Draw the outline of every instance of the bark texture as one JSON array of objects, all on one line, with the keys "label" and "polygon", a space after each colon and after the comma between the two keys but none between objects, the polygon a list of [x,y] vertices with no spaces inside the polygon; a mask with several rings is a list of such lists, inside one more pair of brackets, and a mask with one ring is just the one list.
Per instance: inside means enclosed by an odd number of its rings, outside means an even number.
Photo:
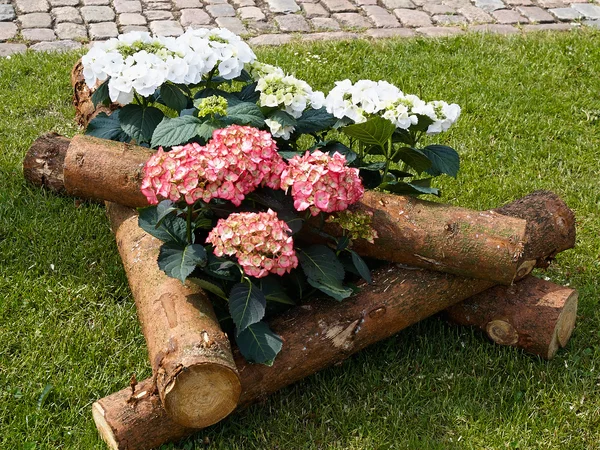
[{"label": "bark texture", "polygon": [[236,408],[241,390],[239,376],[234,362],[228,337],[221,329],[209,299],[202,290],[192,285],[183,285],[179,280],[169,277],[160,270],[156,262],[162,242],[143,231],[137,224],[138,220],[134,210],[112,203],[107,203],[107,211],[136,305],[139,318],[146,341],[157,392],[167,413],[177,422],[188,427],[205,427],[220,421]]},{"label": "bark texture", "polygon": [[[528,207],[514,206],[492,211],[477,211],[406,197],[367,191],[361,201],[352,208],[373,212],[373,226],[378,230],[379,237],[374,244],[359,240],[354,244],[357,252],[365,256],[476,278],[491,280],[501,284],[508,284],[527,275],[536,266],[546,267],[549,261],[557,252],[573,247],[575,238],[574,217],[572,211],[553,193],[542,191],[520,200]],[[152,152],[146,148],[83,136],[75,136],[64,157],[64,185],[66,193],[88,199],[109,200],[131,207],[144,206],[148,203],[139,188],[142,179],[141,168]],[[516,214],[527,209],[535,209],[536,214],[528,216],[530,221]],[[341,233],[336,224],[329,224],[325,230],[334,234]],[[28,154],[25,159],[44,166],[39,158],[33,158]],[[314,234],[309,239],[318,239]]]},{"label": "bark texture", "polygon": [[104,112],[109,115],[120,106],[118,104],[112,103],[108,106],[104,105],[98,105],[94,107],[91,97],[92,94],[83,77],[83,67],[80,59],[71,70],[71,83],[73,87],[73,102],[76,112],[75,117],[78,124],[84,128],[86,128],[89,122],[100,113]]},{"label": "bark texture", "polygon": [[23,162],[23,171],[25,179],[35,185],[46,187],[52,191],[62,194],[66,193],[64,185],[64,160],[71,141],[67,138],[54,133],[47,133],[34,141],[27,153]]},{"label": "bark texture", "polygon": [[546,359],[552,359],[558,350],[566,345],[573,330],[577,313],[578,295],[576,290],[533,277],[528,277],[509,287],[496,286],[447,309],[446,314],[452,322],[462,325],[476,326],[485,331],[490,338],[498,344],[518,347]]}]

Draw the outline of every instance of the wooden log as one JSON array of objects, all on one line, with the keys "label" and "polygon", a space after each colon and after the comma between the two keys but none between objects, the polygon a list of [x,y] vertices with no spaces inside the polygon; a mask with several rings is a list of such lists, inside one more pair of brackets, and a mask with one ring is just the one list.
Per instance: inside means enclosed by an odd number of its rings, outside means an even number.
[{"label": "wooden log", "polygon": [[530,276],[509,287],[497,286],[485,291],[449,308],[445,312],[450,321],[460,325],[475,326],[485,331],[491,340],[498,344],[517,347],[546,359],[552,359],[558,350],[566,345],[573,330],[577,314],[578,294],[576,290]]},{"label": "wooden log", "polygon": [[[270,322],[271,328],[282,337],[284,344],[272,367],[247,363],[235,349],[234,356],[242,384],[240,407],[246,406],[281,388],[328,366],[339,362],[368,345],[386,338],[414,323],[491,286],[489,281],[469,279],[420,269],[410,270],[390,265],[373,272],[374,285],[364,285],[358,294],[340,303],[329,299],[318,299],[288,311]],[[100,400],[93,405],[93,415],[101,435],[112,449],[130,449],[143,450],[156,447],[166,442],[178,439],[195,431],[175,424],[161,406],[160,400],[151,394],[151,384],[145,380],[133,394],[129,388]]]},{"label": "wooden log", "polygon": [[237,406],[241,390],[240,379],[234,362],[228,337],[221,329],[210,301],[202,290],[191,284],[183,285],[179,280],[169,277],[160,270],[156,262],[162,242],[143,231],[138,225],[138,218],[135,210],[112,203],[107,203],[107,211],[136,305],[139,318],[147,344],[156,389],[166,411],[176,422],[189,427],[204,427],[216,423],[231,413]]},{"label": "wooden log", "polygon": [[[497,211],[477,211],[406,197],[367,191],[361,200],[352,209],[374,212],[373,224],[379,235],[374,245],[360,239],[354,243],[356,251],[364,256],[476,278],[491,280],[501,284],[508,284],[527,275],[536,266],[546,266],[548,257],[573,246],[575,238],[574,217],[572,211],[554,194],[545,191],[535,194],[541,216],[529,222],[510,213],[506,216]],[[64,157],[64,189],[67,194],[89,199],[107,200],[134,207],[147,205],[147,201],[140,191],[141,169],[153,151],[141,147],[84,136],[75,136]],[[25,158],[24,164],[31,168],[38,164],[42,171],[44,166],[36,155],[53,153],[45,149],[51,140],[45,137],[34,143]],[[341,232],[333,225],[326,229],[335,234]],[[39,183],[40,177],[32,177],[31,181]],[[548,231],[552,233],[552,240],[544,234]],[[551,210],[545,209],[550,204]]]},{"label": "wooden log", "polygon": [[83,67],[80,59],[74,66],[71,72],[71,83],[73,87],[73,102],[76,112],[75,117],[78,124],[84,128],[86,128],[89,122],[100,113],[104,112],[109,115],[121,105],[112,102],[109,106],[99,104],[95,107],[91,99],[92,92],[87,85],[83,76]]}]

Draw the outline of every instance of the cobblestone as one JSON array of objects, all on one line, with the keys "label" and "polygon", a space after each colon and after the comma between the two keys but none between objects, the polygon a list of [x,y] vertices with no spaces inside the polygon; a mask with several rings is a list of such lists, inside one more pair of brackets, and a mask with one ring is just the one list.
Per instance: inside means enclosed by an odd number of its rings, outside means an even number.
[{"label": "cobblestone", "polygon": [[[220,26],[245,36],[254,45],[280,44],[289,41],[295,32],[303,40],[317,40],[366,37],[375,38],[417,35],[435,37],[453,35],[467,31],[506,34],[544,30],[560,31],[575,28],[581,24],[600,27],[600,0],[0,0],[0,56],[22,51],[28,45],[35,50],[52,51],[79,47],[82,40],[104,40],[129,31],[149,31],[157,35],[178,36],[188,27],[194,28]],[[8,42],[20,37],[29,43],[23,44]]]}]

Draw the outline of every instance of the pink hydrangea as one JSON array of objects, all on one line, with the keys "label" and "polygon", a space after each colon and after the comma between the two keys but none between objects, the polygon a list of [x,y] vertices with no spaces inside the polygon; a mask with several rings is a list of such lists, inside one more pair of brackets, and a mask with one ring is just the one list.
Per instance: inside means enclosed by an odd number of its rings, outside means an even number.
[{"label": "pink hydrangea", "polygon": [[220,257],[224,255],[235,256],[246,274],[258,278],[263,277],[271,273],[282,275],[289,272],[299,264],[293,246],[293,238],[289,235],[291,231],[286,223],[278,218],[275,212],[270,209],[266,212],[254,213],[243,212],[230,214],[227,219],[220,219],[209,234],[206,242],[214,245],[214,254]]},{"label": "pink hydrangea", "polygon": [[270,134],[252,127],[233,125],[226,128],[214,131],[212,139],[205,147],[195,143],[175,147],[167,153],[160,149],[144,166],[144,176],[141,189],[151,205],[158,203],[158,197],[178,201],[183,197],[189,205],[200,199],[208,203],[214,197],[232,201],[238,207],[246,195],[254,190],[261,184],[276,189],[280,188],[280,176],[286,166],[285,162],[277,152],[277,147]]},{"label": "pink hydrangea", "polygon": [[286,190],[291,186],[291,194],[294,200],[294,206],[299,212],[310,208],[312,216],[317,215],[320,211],[327,212],[343,211],[350,205],[361,199],[364,193],[364,188],[358,173],[358,169],[347,167],[345,157],[337,152],[332,156],[317,150],[312,153],[306,152],[304,156],[296,156],[288,162],[288,167],[283,170],[281,177],[281,188]]}]

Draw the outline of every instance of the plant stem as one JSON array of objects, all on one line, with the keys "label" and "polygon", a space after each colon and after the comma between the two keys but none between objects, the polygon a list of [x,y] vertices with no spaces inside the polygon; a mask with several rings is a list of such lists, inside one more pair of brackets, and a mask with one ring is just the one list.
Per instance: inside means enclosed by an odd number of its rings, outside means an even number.
[{"label": "plant stem", "polygon": [[383,182],[386,182],[387,175],[389,170],[390,163],[392,162],[392,151],[393,147],[392,138],[391,136],[388,140],[388,142],[386,154],[386,159],[384,172],[383,177]]},{"label": "plant stem", "polygon": [[188,205],[187,210],[187,236],[188,244],[192,244],[192,221],[193,207],[193,203],[192,205]]}]

